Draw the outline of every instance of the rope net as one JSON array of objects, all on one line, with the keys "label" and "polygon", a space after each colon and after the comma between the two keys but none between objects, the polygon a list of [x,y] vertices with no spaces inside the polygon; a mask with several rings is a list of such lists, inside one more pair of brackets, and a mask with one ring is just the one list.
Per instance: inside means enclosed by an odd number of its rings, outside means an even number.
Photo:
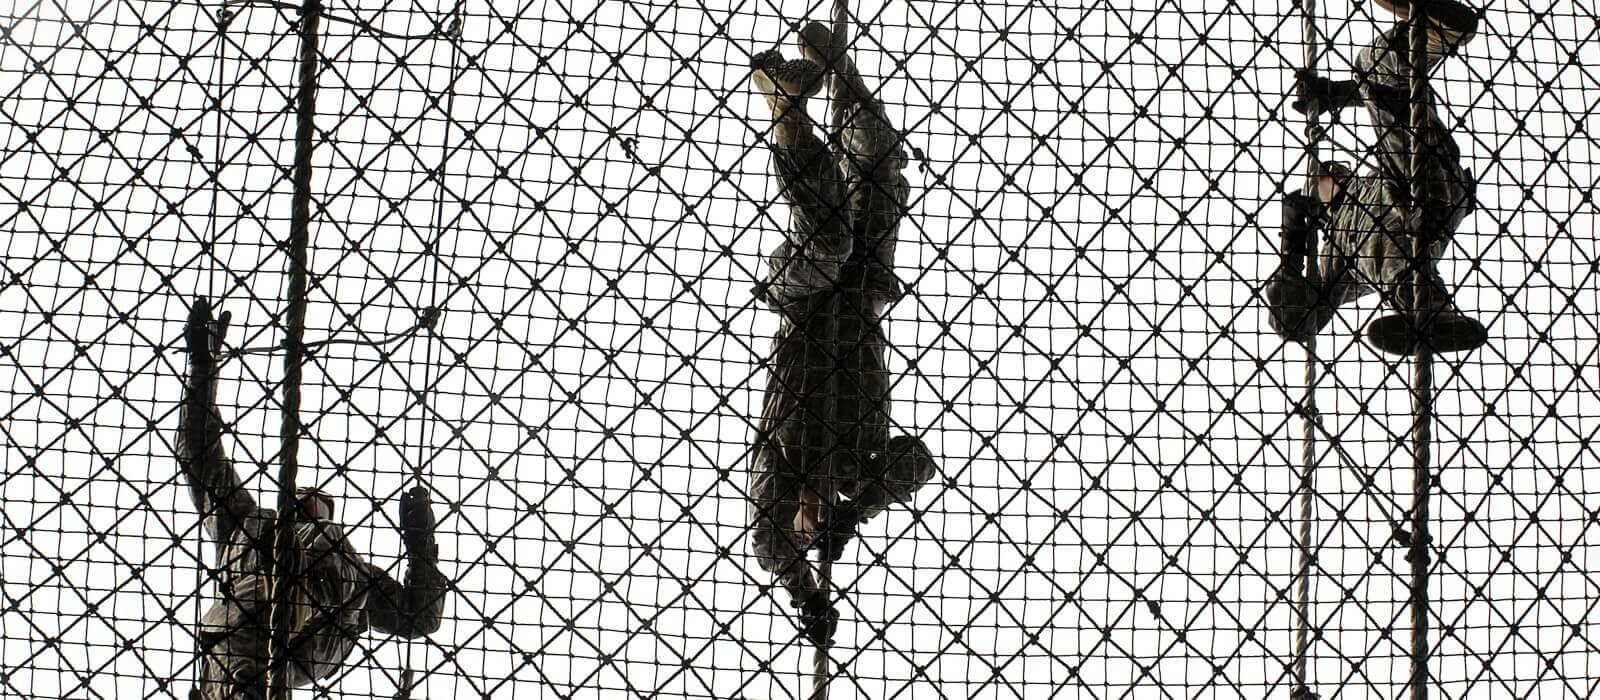
[{"label": "rope net", "polygon": [[[791,227],[790,195],[771,169],[778,130],[749,77],[757,53],[780,46],[793,59],[800,26],[829,18],[828,3],[616,0],[588,3],[329,0],[320,15],[296,484],[331,494],[349,548],[396,580],[417,568],[401,496],[420,485],[431,499],[444,592],[438,629],[424,635],[349,633],[351,651],[293,697],[813,697],[814,651],[828,697],[1290,697],[1412,697],[1413,629],[1424,629],[1421,687],[1441,698],[1589,696],[1600,680],[1593,664],[1599,510],[1591,489],[1599,263],[1594,248],[1600,19],[1586,2],[1500,2],[1483,11],[1476,37],[1428,75],[1436,109],[1476,182],[1469,213],[1435,256],[1457,308],[1488,326],[1490,342],[1468,353],[1431,353],[1431,454],[1414,454],[1411,362],[1368,345],[1362,329],[1395,309],[1392,293],[1345,302],[1307,351],[1270,330],[1261,289],[1279,262],[1280,198],[1306,182],[1308,119],[1292,110],[1298,68],[1344,78],[1396,15],[1370,2],[1268,2],[1103,4],[856,0],[849,13],[849,52],[909,158],[893,270],[906,293],[883,314],[893,431],[922,439],[938,472],[911,498],[863,524],[827,574],[838,621],[830,646],[808,642],[802,612],[752,554],[751,466],[781,318],[753,292]],[[87,4],[19,2],[0,31],[0,218],[7,236],[0,279],[0,524],[0,695],[187,698],[205,674],[207,610],[235,595],[176,457],[186,376],[185,322],[197,296],[232,316],[216,370],[222,447],[255,503],[278,504],[282,414],[299,60],[299,4],[97,1]],[[1319,158],[1379,169],[1372,118],[1357,108],[1323,115]],[[1430,461],[1425,622],[1413,626],[1412,462]],[[1313,376],[1317,425],[1297,414]]]}]

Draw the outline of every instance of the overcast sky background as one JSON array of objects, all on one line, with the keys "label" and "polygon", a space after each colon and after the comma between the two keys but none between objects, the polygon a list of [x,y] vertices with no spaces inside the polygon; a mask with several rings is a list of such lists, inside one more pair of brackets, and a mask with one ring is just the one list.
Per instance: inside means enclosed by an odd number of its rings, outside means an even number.
[{"label": "overcast sky background", "polygon": [[[766,107],[745,87],[749,55],[788,39],[788,22],[826,16],[826,6],[774,0],[467,3],[460,41],[386,39],[344,23],[324,22],[308,337],[373,338],[411,326],[425,306],[443,309],[437,331],[382,347],[331,345],[307,365],[301,478],[339,495],[354,543],[399,572],[394,497],[421,472],[438,499],[460,506],[440,522],[445,570],[457,579],[444,628],[423,644],[368,637],[326,693],[390,696],[407,657],[430,697],[797,696],[808,650],[747,552],[744,474],[774,318],[749,293],[788,218],[765,155]],[[1298,422],[1285,412],[1300,391],[1303,352],[1268,333],[1253,290],[1274,265],[1278,194],[1304,171],[1303,123],[1283,98],[1302,50],[1299,12],[1284,3],[861,1],[855,56],[913,146],[912,201],[896,263],[912,292],[890,311],[895,420],[939,455],[943,481],[868,526],[834,574],[844,593],[834,697],[1288,697]],[[211,593],[195,554],[208,553],[170,455],[183,360],[173,349],[191,296],[204,293],[233,313],[235,346],[271,346],[281,335],[296,41],[286,11],[243,7],[221,39],[209,4],[17,2],[0,43],[0,220],[8,237],[1,283],[0,695],[182,698],[194,676],[192,624]],[[1571,697],[1594,689],[1595,503],[1586,474],[1594,466],[1596,145],[1587,129],[1600,99],[1600,23],[1585,2],[1497,2],[1479,39],[1434,79],[1478,186],[1478,204],[1440,265],[1462,308],[1490,326],[1489,346],[1439,361],[1432,671],[1442,697]],[[1379,308],[1371,298],[1341,313],[1321,340],[1327,439],[1320,443],[1313,673],[1323,698],[1399,697],[1407,670],[1406,561],[1390,535],[1410,504],[1408,373],[1357,339]],[[257,353],[225,365],[220,395],[236,462],[264,503],[273,498],[281,357]],[[1340,1],[1324,3],[1325,70],[1342,70],[1389,18]],[[449,5],[336,1],[327,11],[398,33],[427,33]],[[1324,155],[1368,163],[1366,117],[1350,111]]]}]

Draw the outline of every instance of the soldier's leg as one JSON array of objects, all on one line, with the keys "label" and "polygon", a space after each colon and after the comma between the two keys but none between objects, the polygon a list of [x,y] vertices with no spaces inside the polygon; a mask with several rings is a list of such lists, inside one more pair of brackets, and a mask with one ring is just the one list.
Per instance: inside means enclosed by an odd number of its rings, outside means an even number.
[{"label": "soldier's leg", "polygon": [[[1356,71],[1360,92],[1379,137],[1375,147],[1381,174],[1407,191],[1412,180],[1414,147],[1421,148],[1416,170],[1423,192],[1420,204],[1463,214],[1471,208],[1472,180],[1460,164],[1460,149],[1438,112],[1438,97],[1431,89],[1423,95],[1423,120],[1413,136],[1411,123],[1409,26],[1400,23],[1383,34],[1357,56]],[[1427,71],[1474,35],[1477,15],[1467,6],[1448,0],[1433,0],[1428,10],[1431,20],[1428,32],[1429,49],[1423,71]]]},{"label": "soldier's leg", "polygon": [[820,557],[833,561],[840,559],[848,542],[855,536],[858,526],[868,521],[891,506],[910,502],[915,493],[933,480],[938,470],[937,463],[922,440],[913,436],[899,435],[889,440],[886,448],[868,461],[858,478],[846,484],[844,494],[850,499],[837,504],[829,516],[826,529],[816,544]]},{"label": "soldier's leg", "polygon": [[795,538],[792,525],[800,512],[804,483],[795,476],[797,467],[786,464],[780,449],[764,448],[757,455],[757,468],[752,477],[750,498],[754,531],[753,546],[760,567],[775,575],[776,582],[786,593],[790,606],[796,609],[802,633],[816,645],[831,643],[838,616],[826,592],[820,589],[807,557],[807,548]]},{"label": "soldier's leg", "polygon": [[1429,52],[1442,55],[1468,42],[1474,37],[1479,19],[1479,12],[1469,5],[1458,0],[1375,0],[1376,4],[1388,11],[1402,21],[1408,21],[1414,8],[1421,8],[1429,19]]},{"label": "soldier's leg", "polygon": [[769,257],[768,299],[782,303],[830,287],[838,278],[840,268],[852,250],[852,241],[841,205],[841,179],[834,166],[834,156],[813,129],[814,123],[806,109],[806,99],[819,91],[823,83],[821,69],[809,61],[785,61],[777,51],[769,51],[756,55],[750,79],[769,105],[774,125],[769,143],[774,172],[790,208],[791,224],[785,241]]},{"label": "soldier's leg", "polygon": [[[1315,281],[1306,275],[1306,260],[1313,246],[1324,204],[1313,197],[1293,191],[1283,196],[1279,247],[1280,261],[1263,289],[1268,311],[1269,328],[1288,341],[1307,343],[1328,323],[1335,311],[1335,307],[1319,280],[1328,278],[1321,276]],[[1331,175],[1318,176],[1312,186],[1319,189]],[[1329,182],[1324,200],[1331,199],[1337,187]],[[1330,241],[1330,248],[1337,243]]]},{"label": "soldier's leg", "polygon": [[887,447],[870,461],[867,471],[855,486],[854,492],[850,494],[850,506],[854,509],[858,523],[867,521],[890,506],[909,502],[914,494],[933,479],[939,468],[928,448],[920,438],[909,435],[897,435],[889,440]]},{"label": "soldier's leg", "polygon": [[[1356,68],[1364,99],[1379,136],[1376,149],[1382,176],[1390,183],[1392,204],[1382,216],[1373,217],[1381,226],[1366,242],[1362,258],[1375,282],[1386,291],[1397,311],[1375,321],[1368,329],[1369,340],[1380,349],[1397,354],[1409,354],[1423,335],[1436,352],[1454,352],[1479,346],[1488,337],[1481,324],[1458,313],[1435,265],[1450,236],[1474,206],[1472,177],[1462,166],[1459,148],[1437,110],[1437,96],[1430,90],[1423,95],[1422,120],[1413,131],[1409,26],[1401,23],[1383,34],[1357,57]],[[1426,63],[1414,69],[1427,71],[1474,36],[1478,14],[1468,6],[1453,0],[1429,0],[1426,10],[1429,20]],[[1404,18],[1419,0],[1380,0],[1380,4]],[[1426,260],[1414,260],[1415,237],[1424,236]],[[1412,189],[1419,190],[1420,197],[1412,202]]]},{"label": "soldier's leg", "polygon": [[1268,309],[1268,324],[1273,331],[1286,340],[1303,343],[1308,341],[1324,328],[1333,316],[1334,308],[1329,302],[1324,288],[1313,284],[1301,273],[1278,267],[1265,285],[1264,294]]},{"label": "soldier's leg", "polygon": [[793,536],[793,525],[800,511],[803,483],[783,456],[783,450],[775,446],[765,446],[757,450],[749,488],[753,549],[761,569],[782,577],[792,572],[796,562],[804,563],[805,551]]},{"label": "soldier's leg", "polygon": [[831,127],[839,141],[838,168],[843,180],[843,200],[855,233],[872,253],[867,259],[865,289],[890,302],[900,296],[900,286],[894,273],[894,259],[899,227],[909,198],[909,183],[902,173],[908,161],[901,134],[889,121],[884,107],[863,80],[847,50],[824,24],[812,22],[796,37],[802,51],[810,60],[825,67],[831,100]]},{"label": "soldier's leg", "polygon": [[224,643],[223,650],[211,652],[215,657],[204,660],[197,694],[203,700],[263,700],[264,677],[258,659],[229,656]]},{"label": "soldier's leg", "polygon": [[853,355],[854,371],[848,379],[853,388],[855,429],[848,434],[844,444],[851,448],[849,478],[840,481],[839,492],[849,500],[842,501],[829,513],[826,533],[817,546],[823,557],[836,561],[859,525],[892,505],[908,502],[916,491],[934,478],[938,468],[928,448],[920,439],[905,435],[889,437],[890,411],[890,379],[886,364],[886,349],[876,323],[860,332],[861,346]]}]

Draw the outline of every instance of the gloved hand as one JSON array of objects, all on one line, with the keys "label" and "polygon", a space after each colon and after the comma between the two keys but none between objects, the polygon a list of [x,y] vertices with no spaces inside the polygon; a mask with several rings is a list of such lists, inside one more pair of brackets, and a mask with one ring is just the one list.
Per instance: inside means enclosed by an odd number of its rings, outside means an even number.
[{"label": "gloved hand", "polygon": [[821,560],[832,562],[840,559],[848,542],[856,535],[857,527],[862,520],[859,510],[848,503],[841,503],[829,509],[823,530],[814,541],[813,546],[818,552]]},{"label": "gloved hand", "polygon": [[1320,700],[1320,696],[1315,693],[1308,687],[1303,685],[1294,689],[1291,694],[1289,700]]},{"label": "gloved hand", "polygon": [[418,486],[402,494],[399,505],[399,517],[402,539],[410,555],[432,558],[437,556],[437,547],[434,536],[436,524],[436,519],[431,507],[431,499],[427,487]]},{"label": "gloved hand", "polygon": [[225,310],[218,319],[213,320],[211,307],[209,301],[203,297],[199,297],[192,304],[185,328],[186,347],[191,360],[213,358],[220,349],[231,320],[231,314]]},{"label": "gloved hand", "polygon": [[826,592],[816,591],[797,602],[800,609],[799,618],[803,634],[814,645],[820,647],[831,646],[839,617],[838,613],[831,603]]},{"label": "gloved hand", "polygon": [[1311,247],[1312,238],[1316,233],[1316,223],[1321,214],[1322,204],[1318,200],[1297,192],[1285,193],[1282,199],[1282,224],[1280,232],[1280,254],[1282,258],[1281,266],[1287,270],[1303,274],[1306,257]]},{"label": "gloved hand", "polygon": [[1351,80],[1333,81],[1310,71],[1301,70],[1296,73],[1295,91],[1296,96],[1290,105],[1299,113],[1310,116],[1314,116],[1329,111],[1336,111],[1349,105],[1356,97],[1358,90],[1356,82]]}]

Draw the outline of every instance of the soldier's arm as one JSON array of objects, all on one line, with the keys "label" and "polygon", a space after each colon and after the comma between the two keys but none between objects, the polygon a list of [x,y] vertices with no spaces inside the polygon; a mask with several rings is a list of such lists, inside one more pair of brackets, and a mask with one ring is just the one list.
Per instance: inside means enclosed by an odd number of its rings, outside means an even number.
[{"label": "soldier's arm", "polygon": [[217,322],[212,320],[209,304],[203,299],[196,301],[191,310],[185,333],[189,358],[189,368],[179,413],[180,425],[176,442],[177,457],[197,510],[209,535],[220,541],[226,541],[245,518],[258,510],[256,503],[244,487],[222,445],[223,423],[215,404],[217,369],[216,349],[220,346],[229,318],[225,312]]},{"label": "soldier's arm", "polygon": [[368,623],[376,630],[407,638],[415,638],[430,634],[439,628],[448,584],[438,565],[438,548],[434,534],[434,522],[426,489],[419,487],[402,495],[400,508],[402,535],[407,551],[407,570],[403,583],[371,564],[365,564],[371,587],[367,596]]},{"label": "soldier's arm", "polygon": [[1296,192],[1289,192],[1283,195],[1281,202],[1282,215],[1279,237],[1280,268],[1298,275],[1303,274],[1307,257],[1317,234],[1317,221],[1323,214],[1323,205],[1312,197]]},{"label": "soldier's arm", "polygon": [[1290,106],[1302,114],[1313,115],[1325,112],[1334,112],[1360,104],[1359,83],[1354,80],[1332,80],[1307,71],[1296,72],[1295,97]]}]

